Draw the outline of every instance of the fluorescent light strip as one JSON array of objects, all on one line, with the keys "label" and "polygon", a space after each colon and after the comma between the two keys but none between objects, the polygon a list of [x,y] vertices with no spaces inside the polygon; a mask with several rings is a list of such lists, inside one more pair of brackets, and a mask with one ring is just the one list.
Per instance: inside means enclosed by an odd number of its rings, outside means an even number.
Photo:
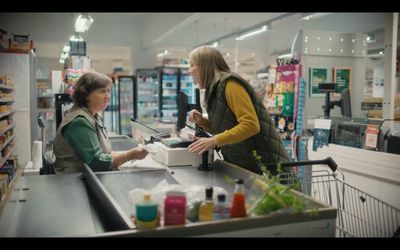
[{"label": "fluorescent light strip", "polygon": [[293,54],[291,53],[286,53],[288,54],[283,54],[278,56],[279,59],[286,58],[292,58],[293,56]]},{"label": "fluorescent light strip", "polygon": [[331,14],[333,13],[313,13],[308,15],[307,15],[301,18],[300,20],[302,20],[307,21],[312,19],[312,20],[326,16]]},{"label": "fluorescent light strip", "polygon": [[64,45],[63,50],[64,53],[69,53],[70,51],[70,46],[68,45]]},{"label": "fluorescent light strip", "polygon": [[156,55],[159,57],[161,57],[171,54],[169,50],[164,50],[164,51]]},{"label": "fluorescent light strip", "polygon": [[264,32],[267,30],[267,25],[264,25],[263,27],[257,30],[252,31],[244,34],[240,36],[235,38],[235,40],[243,40],[248,37]]},{"label": "fluorescent light strip", "polygon": [[213,47],[215,48],[218,47],[219,43],[218,45],[218,42],[215,42],[210,45],[208,46]]},{"label": "fluorescent light strip", "polygon": [[70,39],[70,41],[75,41],[80,42],[85,40],[77,33],[75,33]]},{"label": "fluorescent light strip", "polygon": [[80,14],[75,24],[75,31],[78,32],[84,32],[88,30],[93,22],[93,18],[86,14]]}]

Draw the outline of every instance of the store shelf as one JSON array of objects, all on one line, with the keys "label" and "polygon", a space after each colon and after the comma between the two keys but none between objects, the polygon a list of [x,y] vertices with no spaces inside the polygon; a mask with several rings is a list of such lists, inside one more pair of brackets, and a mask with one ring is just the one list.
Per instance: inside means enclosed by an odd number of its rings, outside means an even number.
[{"label": "store shelf", "polygon": [[148,101],[153,102],[155,101],[153,100],[158,98],[158,95],[154,95],[150,96],[139,96],[138,98],[138,102],[147,102],[145,101],[150,102]]},{"label": "store shelf", "polygon": [[12,129],[14,126],[14,124],[10,124],[5,130],[0,131],[0,136],[4,134],[4,133],[10,129]]},{"label": "store shelf", "polygon": [[146,82],[140,83],[139,81],[138,86],[139,84],[138,90],[152,90],[157,88],[158,87],[158,83],[157,82],[151,83],[144,83]]},{"label": "store shelf", "polygon": [[16,148],[16,146],[14,146],[7,154],[6,156],[1,158],[0,162],[0,166],[3,167],[4,164],[9,158],[12,154]]},{"label": "store shelf", "polygon": [[0,89],[10,90],[14,90],[13,86],[11,86],[4,84],[0,84]]},{"label": "store shelf", "polygon": [[[13,192],[15,185],[15,184],[21,175],[22,171],[22,169],[21,168],[17,168],[14,178],[11,181],[8,186],[8,191],[4,194],[3,195],[1,200],[0,201],[0,216],[2,213],[5,205],[9,199],[9,198]],[[7,158],[4,159],[8,159],[12,154],[15,149],[15,146],[14,148],[10,150],[9,154],[7,154]],[[1,166],[5,163],[6,160],[0,160]]]},{"label": "store shelf", "polygon": [[[4,164],[8,159],[13,152],[17,146],[13,146],[11,150],[3,157],[1,157],[1,152],[15,137],[15,133],[9,137],[4,143],[0,145],[0,168],[2,168]],[[2,104],[6,103],[8,105],[4,105],[6,106],[11,107],[12,103],[15,101],[14,98],[0,98],[0,103]],[[2,83],[1,85],[0,83],[0,89],[6,92],[10,92],[14,90],[13,86],[10,86]],[[14,122],[13,124],[8,124],[8,126],[4,129],[0,131],[0,136],[2,136],[8,131],[14,128],[15,126]],[[6,111],[0,112],[0,118],[3,118],[13,114],[16,110],[10,110]],[[4,120],[1,122],[5,122],[5,118]],[[7,123],[11,121],[10,119]]]},{"label": "store shelf", "polygon": [[0,98],[0,103],[7,103],[14,102],[14,99],[10,98]]},{"label": "store shelf", "polygon": [[10,110],[12,111],[8,111],[0,114],[0,118],[2,118],[9,115],[13,114],[15,111],[16,110]]},{"label": "store shelf", "polygon": [[142,108],[137,111],[142,114],[145,113],[153,113],[157,112],[157,109],[153,108]]},{"label": "store shelf", "polygon": [[[15,135],[13,135],[5,141],[6,142],[1,145],[0,146],[0,151],[4,149],[8,144],[8,143],[14,139],[15,137]],[[1,164],[0,164],[1,167],[3,165]]]}]

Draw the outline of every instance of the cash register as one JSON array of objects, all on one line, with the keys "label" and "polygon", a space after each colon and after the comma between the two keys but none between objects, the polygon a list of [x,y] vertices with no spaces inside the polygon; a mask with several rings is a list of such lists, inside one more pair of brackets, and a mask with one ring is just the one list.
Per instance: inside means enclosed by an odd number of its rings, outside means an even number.
[{"label": "cash register", "polygon": [[[397,119],[384,119],[352,118],[351,106],[350,89],[344,89],[342,93],[339,101],[330,101],[330,93],[337,91],[337,83],[321,83],[319,86],[319,91],[325,94],[325,104],[323,107],[325,119],[331,119],[331,129],[329,141],[331,143],[352,147],[398,154],[400,153],[399,147],[400,143],[399,137],[394,134],[393,127],[392,129],[383,125],[384,121]],[[372,146],[366,145],[368,129],[371,125],[375,127],[377,131],[376,140],[376,146]],[[341,113],[342,117],[331,117],[329,111],[338,105],[341,109]]]},{"label": "cash register", "polygon": [[[207,171],[213,170],[209,166],[213,159],[212,150],[205,152],[201,155],[189,152],[187,148],[194,140],[180,136],[183,128],[187,127],[196,131],[196,137],[205,137],[210,136],[208,133],[196,127],[193,127],[186,123],[187,113],[193,109],[201,110],[200,105],[196,104],[189,104],[187,95],[180,90],[178,97],[178,115],[176,125],[177,136],[172,136],[168,133],[160,133],[154,129],[133,119],[132,118],[133,126],[143,131],[147,131],[148,137],[149,138],[145,143],[147,144],[152,143],[159,147],[156,153],[151,153],[154,159],[168,166],[190,165],[194,166],[198,166],[198,170]],[[196,103],[200,103],[199,91],[196,88]]]},{"label": "cash register", "polygon": [[193,140],[186,138],[180,136],[181,130],[187,126],[193,129],[198,133],[199,129],[193,127],[187,124],[186,123],[186,118],[188,112],[194,109],[201,111],[200,104],[199,106],[200,100],[199,91],[200,90],[196,89],[196,104],[188,104],[188,96],[184,92],[180,91],[178,95],[178,116],[176,122],[176,130],[177,136],[172,137],[170,133],[160,133],[156,130],[146,125],[141,123],[137,120],[131,119],[135,124],[133,125],[134,127],[141,126],[140,130],[149,131],[146,133],[150,135],[150,139],[146,143],[160,142],[164,145],[170,148],[187,148],[193,141]]}]

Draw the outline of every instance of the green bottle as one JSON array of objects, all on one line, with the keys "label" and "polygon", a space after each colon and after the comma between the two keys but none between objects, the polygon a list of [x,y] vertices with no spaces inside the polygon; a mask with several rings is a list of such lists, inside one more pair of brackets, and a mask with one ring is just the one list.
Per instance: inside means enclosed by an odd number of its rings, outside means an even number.
[{"label": "green bottle", "polygon": [[146,192],[143,196],[143,200],[139,203],[136,204],[136,226],[140,229],[156,228],[157,226],[158,212],[158,204],[155,202],[151,200],[151,195],[147,193]]}]

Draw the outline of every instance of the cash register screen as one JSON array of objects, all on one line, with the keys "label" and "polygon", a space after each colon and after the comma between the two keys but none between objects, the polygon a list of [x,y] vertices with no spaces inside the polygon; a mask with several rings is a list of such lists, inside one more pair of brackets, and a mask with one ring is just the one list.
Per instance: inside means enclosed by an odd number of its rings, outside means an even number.
[{"label": "cash register screen", "polygon": [[186,122],[187,112],[189,111],[188,96],[184,93],[181,91],[180,90],[178,97],[178,108],[177,127],[177,131],[179,131],[185,127],[186,126]]},{"label": "cash register screen", "polygon": [[354,147],[361,148],[362,143],[361,142],[361,133],[362,127],[358,125],[344,124],[339,124],[337,127],[336,131],[336,135],[334,141],[334,143],[342,145]]}]

